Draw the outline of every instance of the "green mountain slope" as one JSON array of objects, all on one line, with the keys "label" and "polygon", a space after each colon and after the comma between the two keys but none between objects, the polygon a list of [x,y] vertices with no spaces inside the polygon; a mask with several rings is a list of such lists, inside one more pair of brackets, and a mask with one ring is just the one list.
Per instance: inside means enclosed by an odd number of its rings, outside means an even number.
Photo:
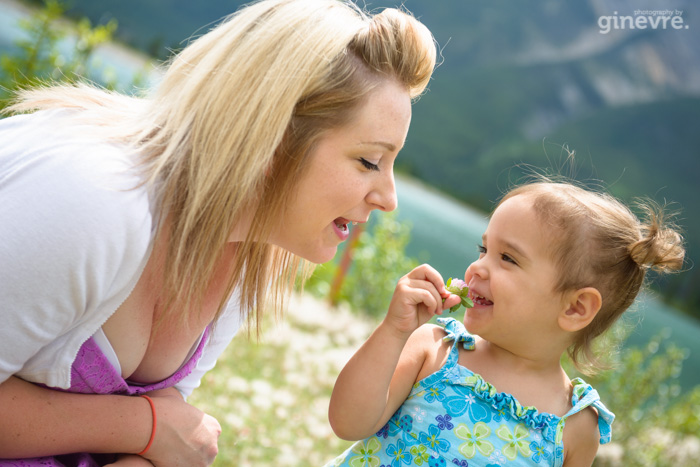
[{"label": "green mountain slope", "polygon": [[[368,9],[403,4],[433,30],[442,51],[443,62],[436,71],[430,90],[415,106],[412,127],[407,144],[398,162],[400,169],[483,209],[489,209],[502,190],[521,173],[516,164],[525,163],[544,168],[560,168],[566,157],[563,145],[576,152],[577,174],[584,179],[596,178],[617,195],[629,200],[638,195],[676,202],[683,212],[680,221],[686,232],[692,266],[700,257],[700,193],[695,180],[700,175],[698,123],[700,119],[700,25],[695,22],[696,3],[688,1],[646,1],[644,8],[682,9],[688,30],[620,30],[601,35],[597,20],[603,15],[633,15],[638,3],[632,0],[587,0],[569,3],[560,0],[480,1],[472,0],[366,1]],[[72,15],[88,15],[94,22],[119,21],[118,34],[124,41],[163,58],[169,48],[180,48],[189,37],[205,32],[212,23],[245,3],[240,1],[201,0],[197,2],[182,0],[72,0]],[[691,268],[666,284],[664,293],[700,318],[700,273]]]}]

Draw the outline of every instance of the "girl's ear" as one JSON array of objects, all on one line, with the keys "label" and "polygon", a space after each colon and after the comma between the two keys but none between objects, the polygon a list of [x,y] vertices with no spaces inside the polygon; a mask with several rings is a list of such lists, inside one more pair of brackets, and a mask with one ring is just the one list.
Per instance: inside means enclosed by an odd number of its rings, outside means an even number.
[{"label": "girl's ear", "polygon": [[602,297],[600,293],[596,288],[590,287],[586,287],[573,292],[566,308],[561,313],[558,320],[559,326],[565,331],[572,332],[576,332],[586,327],[596,316],[602,305]]}]

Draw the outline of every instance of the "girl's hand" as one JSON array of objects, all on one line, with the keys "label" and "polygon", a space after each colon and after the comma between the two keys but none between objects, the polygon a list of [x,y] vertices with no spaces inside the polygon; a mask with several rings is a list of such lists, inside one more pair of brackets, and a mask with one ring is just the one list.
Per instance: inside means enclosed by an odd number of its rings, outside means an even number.
[{"label": "girl's hand", "polygon": [[149,393],[155,405],[157,417],[157,426],[153,444],[144,457],[157,467],[163,466],[174,467],[198,467],[211,466],[218,452],[218,439],[222,429],[216,419],[184,401],[175,390],[171,392],[159,392]]},{"label": "girl's hand", "polygon": [[424,263],[410,272],[399,280],[390,304],[385,323],[400,333],[408,336],[419,327],[427,322],[436,314],[441,315],[443,310],[449,308],[460,303],[461,299],[459,296],[452,294],[447,290],[440,274],[434,268]]}]

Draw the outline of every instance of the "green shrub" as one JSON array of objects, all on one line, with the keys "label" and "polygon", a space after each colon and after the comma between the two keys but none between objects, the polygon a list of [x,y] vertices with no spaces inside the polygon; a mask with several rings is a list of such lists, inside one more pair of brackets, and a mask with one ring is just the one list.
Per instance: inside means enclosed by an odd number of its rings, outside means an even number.
[{"label": "green shrub", "polygon": [[[397,222],[397,212],[381,214],[375,224],[369,224],[370,229],[362,232],[353,246],[352,240],[344,247],[349,249],[339,253],[334,261],[318,266],[304,288],[318,297],[327,297],[334,303],[346,303],[353,309],[375,318],[382,318],[386,312],[398,280],[419,264],[417,260],[405,256],[405,249],[410,239],[410,225]],[[341,269],[339,265],[347,253],[351,255],[352,263],[341,281]],[[341,284],[339,288],[334,288],[334,284]]]},{"label": "green shrub", "polygon": [[[55,0],[46,0],[44,8],[38,10],[26,20],[20,20],[20,26],[26,34],[26,38],[18,39],[15,43],[17,50],[13,53],[4,54],[0,59],[0,108],[7,104],[7,100],[15,90],[53,81],[74,82],[80,79],[90,79],[89,63],[96,46],[112,40],[117,23],[113,20],[105,25],[92,26],[87,18],[83,18],[76,24],[70,26],[61,22],[65,8],[62,2]],[[113,87],[113,82],[102,82],[105,87]],[[70,44],[69,50],[62,51],[61,46]]]},{"label": "green shrub", "polygon": [[[602,446],[595,464],[597,466],[662,467],[669,466],[693,466],[700,465],[700,386],[683,394],[678,380],[687,352],[670,341],[670,330],[664,329],[643,347],[626,347],[617,352],[608,352],[612,368],[593,377],[583,377],[599,391],[602,401],[617,415],[612,427],[612,445]],[[610,347],[621,347],[628,334],[620,325],[611,330]],[[564,363],[570,374],[575,374],[570,364]]]}]

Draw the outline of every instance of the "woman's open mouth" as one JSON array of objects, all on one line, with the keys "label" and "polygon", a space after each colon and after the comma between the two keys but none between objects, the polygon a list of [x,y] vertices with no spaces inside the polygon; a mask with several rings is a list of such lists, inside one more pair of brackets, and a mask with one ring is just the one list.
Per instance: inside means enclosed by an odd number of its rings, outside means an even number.
[{"label": "woman's open mouth", "polygon": [[346,219],[342,218],[336,218],[332,224],[335,232],[342,241],[346,240],[348,237],[350,232],[349,225],[350,221]]}]

